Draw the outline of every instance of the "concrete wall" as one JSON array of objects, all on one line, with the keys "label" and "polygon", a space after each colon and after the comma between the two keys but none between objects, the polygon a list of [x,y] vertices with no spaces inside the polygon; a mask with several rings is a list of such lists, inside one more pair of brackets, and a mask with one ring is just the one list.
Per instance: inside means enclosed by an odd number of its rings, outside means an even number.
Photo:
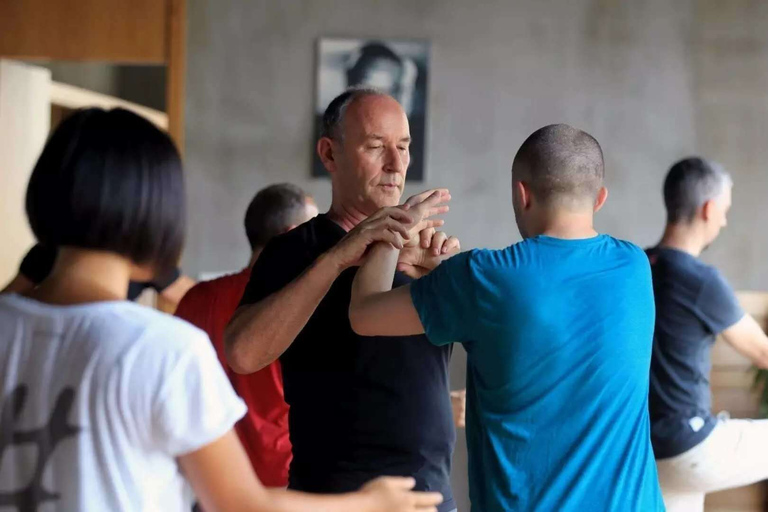
[{"label": "concrete wall", "polygon": [[[737,288],[768,289],[768,232],[768,209],[763,207],[768,180],[768,3],[755,0],[647,0],[643,1],[593,0],[552,1],[464,0],[287,0],[281,1],[189,0],[189,49],[187,117],[187,163],[190,205],[190,235],[184,262],[186,272],[238,269],[247,261],[247,244],[240,225],[245,207],[257,188],[279,181],[292,181],[314,194],[322,208],[330,204],[329,182],[310,178],[315,49],[318,36],[425,37],[432,42],[427,169],[426,183],[410,186],[407,193],[434,186],[449,186],[454,198],[445,228],[460,237],[465,248],[480,246],[501,247],[518,240],[510,203],[509,171],[515,151],[532,130],[553,122],[566,122],[591,132],[602,143],[606,156],[610,198],[598,221],[599,229],[646,246],[658,240],[664,220],[660,189],[665,171],[675,159],[697,152],[721,161],[732,171],[736,185],[730,226],[705,258],[718,265]],[[462,439],[456,451],[455,490],[462,510],[467,510],[465,446]],[[464,381],[464,353],[456,350],[452,379],[457,387]]]}]

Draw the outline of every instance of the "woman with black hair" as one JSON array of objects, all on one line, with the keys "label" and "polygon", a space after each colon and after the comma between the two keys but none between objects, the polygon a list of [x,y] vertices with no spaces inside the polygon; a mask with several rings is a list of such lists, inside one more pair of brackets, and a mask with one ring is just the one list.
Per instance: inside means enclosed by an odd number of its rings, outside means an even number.
[{"label": "woman with black hair", "polygon": [[0,506],[26,511],[46,505],[59,510],[103,511],[136,510],[189,511],[195,493],[205,510],[332,510],[336,511],[433,510],[441,495],[411,492],[412,478],[384,478],[370,483],[358,492],[332,496],[317,496],[281,490],[266,490],[259,482],[232,428],[246,408],[232,389],[205,334],[188,323],[125,300],[129,281],[147,281],[174,268],[182,248],[185,216],[183,177],[179,156],[169,137],[144,119],[123,109],[78,111],[59,126],[45,146],[30,179],[26,203],[28,219],[39,242],[60,249],[52,273],[27,295],[5,294],[0,297]]}]

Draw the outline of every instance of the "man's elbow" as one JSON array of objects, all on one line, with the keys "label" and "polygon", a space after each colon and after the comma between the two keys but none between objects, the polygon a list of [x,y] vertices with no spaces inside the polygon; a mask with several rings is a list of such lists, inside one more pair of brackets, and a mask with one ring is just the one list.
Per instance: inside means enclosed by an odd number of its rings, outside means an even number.
[{"label": "man's elbow", "polygon": [[362,336],[374,336],[376,333],[371,332],[370,323],[364,310],[360,306],[353,303],[350,305],[349,314],[350,326],[355,333]]},{"label": "man's elbow", "polygon": [[259,365],[257,361],[254,361],[253,357],[246,354],[243,348],[243,344],[239,342],[237,333],[228,328],[226,328],[224,338],[224,353],[227,364],[236,374],[250,374],[259,370],[264,365]]}]

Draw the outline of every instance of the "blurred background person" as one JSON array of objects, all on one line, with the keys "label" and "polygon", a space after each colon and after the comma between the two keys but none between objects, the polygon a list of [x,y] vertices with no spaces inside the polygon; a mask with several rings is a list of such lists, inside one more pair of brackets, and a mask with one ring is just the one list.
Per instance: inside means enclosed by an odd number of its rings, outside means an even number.
[{"label": "blurred background person", "polygon": [[239,304],[249,280],[253,266],[269,240],[296,227],[317,215],[318,209],[313,199],[297,186],[285,183],[269,186],[259,191],[248,206],[244,221],[245,232],[252,250],[247,266],[239,272],[196,284],[184,297],[175,314],[206,332],[214,345],[219,359],[235,390],[248,406],[248,413],[236,424],[235,429],[261,482],[267,487],[288,487],[288,469],[292,456],[288,428],[288,406],[285,402],[280,361],[275,361],[259,371],[248,375],[237,374],[226,364],[223,342],[223,332]]}]

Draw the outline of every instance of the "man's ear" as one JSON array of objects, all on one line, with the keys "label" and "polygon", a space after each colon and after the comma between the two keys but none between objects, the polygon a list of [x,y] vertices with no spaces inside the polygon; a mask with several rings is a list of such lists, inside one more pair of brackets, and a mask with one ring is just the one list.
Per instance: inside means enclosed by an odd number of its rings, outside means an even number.
[{"label": "man's ear", "polygon": [[532,196],[531,198],[530,188],[526,182],[522,181],[515,181],[513,184],[513,192],[516,196],[521,209],[522,210],[526,210],[530,208]]},{"label": "man's ear", "polygon": [[714,216],[717,205],[715,204],[716,200],[714,199],[710,199],[703,204],[701,208],[701,215],[704,221],[709,221]]},{"label": "man's ear", "polygon": [[316,150],[318,155],[326,170],[332,174],[336,171],[335,152],[335,145],[333,140],[328,137],[322,137],[317,141]]},{"label": "man's ear", "polygon": [[601,187],[597,195],[592,212],[596,213],[603,207],[608,197],[608,191],[606,187]]}]

